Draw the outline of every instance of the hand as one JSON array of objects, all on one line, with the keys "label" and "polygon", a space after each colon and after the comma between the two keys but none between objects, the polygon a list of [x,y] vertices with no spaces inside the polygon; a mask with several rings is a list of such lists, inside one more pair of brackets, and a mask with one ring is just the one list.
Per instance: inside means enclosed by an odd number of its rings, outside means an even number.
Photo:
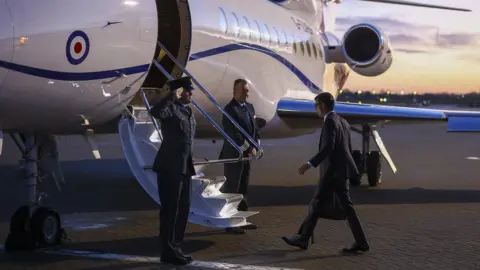
[{"label": "hand", "polygon": [[303,175],[306,171],[310,169],[312,167],[307,163],[306,163],[302,165],[298,168],[298,173],[301,175]]},{"label": "hand", "polygon": [[256,156],[256,150],[254,147],[252,150],[248,155],[251,156]]}]

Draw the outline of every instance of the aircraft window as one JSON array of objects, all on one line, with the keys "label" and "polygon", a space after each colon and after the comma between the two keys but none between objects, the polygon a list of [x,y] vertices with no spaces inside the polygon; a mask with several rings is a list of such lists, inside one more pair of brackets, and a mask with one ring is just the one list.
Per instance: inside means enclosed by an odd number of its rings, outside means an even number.
[{"label": "aircraft window", "polygon": [[317,48],[315,43],[312,43],[312,48],[315,59],[318,59]]},{"label": "aircraft window", "polygon": [[[294,45],[295,46],[296,46],[295,43],[295,41],[292,35],[291,34],[287,34],[287,44],[286,42],[287,46],[290,44]],[[296,47],[294,48],[294,52],[296,52]]]},{"label": "aircraft window", "polygon": [[246,39],[249,39],[250,37],[250,25],[247,18],[244,16],[243,16],[240,22],[241,32],[241,36]]},{"label": "aircraft window", "polygon": [[323,59],[322,46],[324,45],[318,45],[318,50],[319,58],[322,59]]},{"label": "aircraft window", "polygon": [[227,19],[224,10],[221,8],[219,8],[220,12],[220,29],[225,35],[227,32],[228,28]]},{"label": "aircraft window", "polygon": [[311,46],[310,48],[310,43],[308,40],[306,43],[307,52],[309,57],[312,57]]},{"label": "aircraft window", "polygon": [[280,45],[280,37],[279,33],[275,27],[273,27],[271,32],[271,36],[272,46],[273,44]]},{"label": "aircraft window", "polygon": [[302,54],[303,55],[305,55],[305,51],[304,42],[300,42],[300,46]]},{"label": "aircraft window", "polygon": [[281,44],[288,45],[287,38],[285,34],[285,32],[281,31],[279,34],[279,43]]},{"label": "aircraft window", "polygon": [[232,12],[230,16],[232,20],[231,27],[229,27],[229,31],[232,35],[236,37],[239,36],[240,30],[239,22],[238,18],[234,12]]},{"label": "aircraft window", "polygon": [[251,40],[254,41],[259,41],[260,39],[260,28],[259,24],[255,19],[253,24],[251,24]]},{"label": "aircraft window", "polygon": [[271,41],[271,36],[270,31],[267,25],[265,24],[261,24],[262,36],[262,42],[266,45],[270,45]]}]

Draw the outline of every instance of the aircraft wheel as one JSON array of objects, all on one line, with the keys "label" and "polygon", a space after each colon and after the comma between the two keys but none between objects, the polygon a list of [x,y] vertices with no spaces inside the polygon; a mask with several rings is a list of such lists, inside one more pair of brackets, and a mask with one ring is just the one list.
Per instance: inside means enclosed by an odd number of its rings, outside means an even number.
[{"label": "aircraft wheel", "polygon": [[[362,163],[362,156],[360,151],[359,150],[355,150],[352,152],[352,156],[356,165],[358,170],[359,170],[363,167],[361,167]],[[352,177],[350,180],[350,184],[353,186],[359,186],[361,183],[362,177],[362,173],[361,171],[359,176],[354,178]]]},{"label": "aircraft wheel", "polygon": [[370,186],[378,186],[381,182],[381,173],[382,175],[381,166],[381,156],[379,151],[371,151],[368,156],[367,163],[367,171],[368,181]]},{"label": "aircraft wheel", "polygon": [[5,251],[10,252],[16,250],[34,250],[36,246],[36,242],[34,237],[29,227],[30,217],[29,219],[30,211],[30,206],[24,205],[19,208],[13,215],[11,219],[10,226],[10,232],[7,237],[5,244]]},{"label": "aircraft wheel", "polygon": [[45,207],[41,207],[33,214],[31,224],[31,230],[37,241],[40,245],[45,246],[51,246],[60,244],[62,238],[63,232],[62,228],[59,214],[52,209]]}]

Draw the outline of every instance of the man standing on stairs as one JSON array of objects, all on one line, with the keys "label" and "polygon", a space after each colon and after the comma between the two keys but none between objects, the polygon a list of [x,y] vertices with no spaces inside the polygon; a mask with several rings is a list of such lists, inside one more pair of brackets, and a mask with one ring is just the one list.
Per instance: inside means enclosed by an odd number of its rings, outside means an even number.
[{"label": "man standing on stairs", "polygon": [[183,265],[189,264],[193,260],[190,256],[184,255],[176,245],[182,242],[188,219],[190,207],[191,181],[191,176],[196,174],[193,164],[192,153],[192,145],[195,135],[196,121],[190,106],[193,87],[190,76],[167,82],[171,92],[161,101],[150,109],[153,117],[160,119],[163,139],[152,168],[157,174],[158,191],[161,204],[160,217],[160,234],[162,250],[161,262]]},{"label": "man standing on stairs", "polygon": [[[246,102],[249,90],[246,79],[238,79],[234,81],[233,90],[233,99],[226,105],[224,109],[251,137],[259,143],[259,139],[258,128],[255,121],[255,109],[251,103]],[[248,188],[250,172],[250,161],[244,161],[233,163],[224,163],[224,172],[226,180],[221,190],[224,193],[237,193],[242,194],[244,198],[237,207],[238,211],[248,211],[248,206],[246,196],[248,192]],[[257,149],[249,143],[248,139],[234,126],[226,116],[223,116],[222,124],[225,132],[234,140],[236,144],[242,147],[244,157],[255,156]],[[225,138],[219,159],[238,158],[238,152]],[[241,227],[227,228],[226,231],[231,233],[242,234],[249,229],[256,229],[257,225],[252,224]]]}]

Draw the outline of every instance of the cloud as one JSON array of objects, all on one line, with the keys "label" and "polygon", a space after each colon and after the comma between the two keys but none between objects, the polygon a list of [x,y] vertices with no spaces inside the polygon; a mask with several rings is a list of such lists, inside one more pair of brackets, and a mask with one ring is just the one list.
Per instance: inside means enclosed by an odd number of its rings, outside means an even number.
[{"label": "cloud", "polygon": [[[382,17],[354,16],[352,17],[340,17],[336,19],[336,30],[340,32],[344,32],[353,25],[361,23],[371,23],[383,29],[388,35],[393,46],[413,46],[417,47],[419,46],[434,49],[438,48],[443,49],[455,47],[473,47],[480,46],[480,33],[461,33],[439,34],[437,27],[428,25],[414,24],[391,18]],[[410,50],[415,50],[418,48],[407,48]]]},{"label": "cloud", "polygon": [[341,29],[348,29],[350,26],[361,23],[370,23],[376,25],[381,28],[385,31],[390,32],[401,32],[408,31],[406,32],[417,31],[429,31],[437,29],[437,27],[426,25],[417,25],[409,23],[394,19],[383,17],[354,16],[356,17],[338,17],[336,20],[336,26]]},{"label": "cloud", "polygon": [[428,37],[423,37],[411,35],[401,34],[395,34],[393,35],[389,35],[390,42],[394,45],[429,45],[433,42],[429,41]]},{"label": "cloud", "polygon": [[469,62],[478,63],[476,64],[480,63],[480,55],[479,55],[476,53],[468,53],[466,54],[461,54],[457,57],[460,59]]},{"label": "cloud", "polygon": [[425,50],[406,49],[404,48],[397,48],[396,47],[395,52],[400,52],[410,54],[426,54],[430,53],[429,51]]},{"label": "cloud", "polygon": [[436,40],[436,44],[440,47],[444,47],[472,46],[479,46],[480,44],[480,34],[459,33],[455,33],[453,34],[449,34],[437,35]]}]

